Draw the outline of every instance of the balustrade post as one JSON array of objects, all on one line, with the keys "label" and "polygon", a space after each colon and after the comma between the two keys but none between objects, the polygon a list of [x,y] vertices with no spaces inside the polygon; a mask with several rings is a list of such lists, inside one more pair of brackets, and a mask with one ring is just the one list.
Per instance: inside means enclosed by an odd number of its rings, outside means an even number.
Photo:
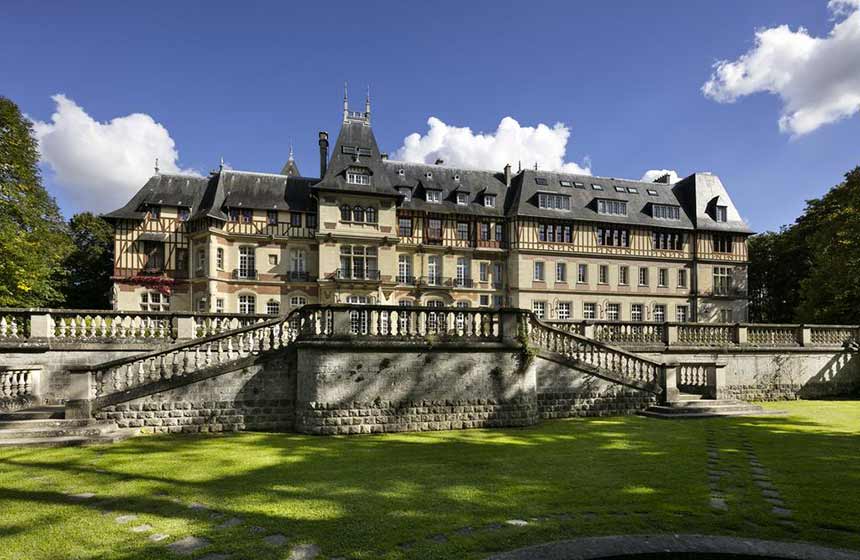
[{"label": "balustrade post", "polygon": [[351,312],[347,309],[340,309],[336,308],[331,310],[333,317],[333,331],[332,333],[333,337],[348,337],[352,335],[351,322]]},{"label": "balustrade post", "polygon": [[678,401],[680,394],[678,387],[678,377],[680,368],[680,364],[676,361],[666,361],[661,367],[661,387],[663,391],[661,397],[663,403]]},{"label": "balustrade post", "polygon": [[186,340],[195,338],[196,332],[196,322],[194,317],[190,315],[186,316],[174,316],[172,323],[173,335],[176,340]]},{"label": "balustrade post", "polygon": [[595,340],[595,335],[596,327],[594,324],[586,323],[583,327],[583,336],[590,339]]},{"label": "balustrade post", "polygon": [[798,335],[799,333],[798,341],[801,346],[811,346],[812,344],[811,328],[805,325],[801,325],[797,328],[799,329]]},{"label": "balustrade post", "polygon": [[679,339],[678,334],[679,327],[677,325],[666,323],[664,327],[664,343],[668,346],[676,345]]},{"label": "balustrade post", "polygon": [[725,369],[727,362],[719,360],[707,366],[707,386],[710,398],[717,399],[723,398],[726,384],[725,373]]},{"label": "balustrade post", "polygon": [[36,311],[31,313],[30,320],[30,338],[38,339],[43,338],[49,338],[53,336],[53,331],[50,313],[46,311]]},{"label": "balustrade post", "polygon": [[503,343],[508,344],[517,344],[520,329],[525,327],[524,322],[525,315],[513,309],[504,309],[499,311],[500,317],[500,337]]},{"label": "balustrade post", "polygon": [[68,398],[65,409],[65,419],[87,419],[91,417],[92,411],[91,399],[93,395],[93,373],[87,369],[69,369],[69,385],[67,391]]},{"label": "balustrade post", "polygon": [[735,335],[734,339],[735,343],[739,345],[743,345],[748,344],[748,325],[736,324],[735,327]]}]

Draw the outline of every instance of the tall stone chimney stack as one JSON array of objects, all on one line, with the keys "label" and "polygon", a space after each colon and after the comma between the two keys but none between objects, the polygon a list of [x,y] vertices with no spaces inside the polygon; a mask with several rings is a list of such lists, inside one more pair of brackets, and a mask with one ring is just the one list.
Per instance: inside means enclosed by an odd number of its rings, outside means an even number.
[{"label": "tall stone chimney stack", "polygon": [[328,150],[329,143],[328,138],[328,133],[325,131],[320,131],[319,134],[320,167],[320,179],[324,176],[327,168]]},{"label": "tall stone chimney stack", "polygon": [[510,163],[509,163],[505,165],[504,170],[504,174],[506,187],[510,187],[511,185],[511,167]]}]

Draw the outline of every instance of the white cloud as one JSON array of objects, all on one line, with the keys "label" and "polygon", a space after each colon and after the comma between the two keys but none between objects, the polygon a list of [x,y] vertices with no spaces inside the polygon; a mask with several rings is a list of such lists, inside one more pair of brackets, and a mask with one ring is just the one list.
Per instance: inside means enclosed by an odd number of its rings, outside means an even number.
[{"label": "white cloud", "polygon": [[731,103],[744,96],[760,92],[772,93],[779,96],[783,103],[779,124],[780,130],[798,136],[811,132],[819,127],[851,116],[860,111],[860,0],[830,0],[827,5],[834,18],[834,25],[827,37],[812,37],[803,26],[793,31],[786,25],[756,30],[754,47],[734,61],[722,60],[716,63],[711,78],[701,87],[704,95],[720,103]]},{"label": "white cloud", "polygon": [[670,177],[670,183],[674,184],[678,182],[680,178],[678,174],[675,170],[663,169],[650,169],[645,172],[641,177],[640,181],[647,182],[652,182],[656,179],[668,173]]},{"label": "white cloud", "polygon": [[406,137],[402,146],[392,155],[394,159],[415,162],[433,163],[440,158],[449,166],[477,169],[502,170],[508,162],[516,169],[519,161],[525,167],[533,167],[536,161],[540,169],[591,175],[590,165],[587,159],[582,165],[564,161],[566,148],[570,135],[570,129],[559,122],[551,127],[541,123],[534,127],[523,127],[512,117],[503,117],[494,133],[473,133],[470,128],[451,126],[435,117],[430,117],[427,122],[429,129],[424,135],[413,133]]},{"label": "white cloud", "polygon": [[42,163],[47,164],[55,174],[55,182],[64,199],[78,209],[99,212],[112,210],[124,205],[154,172],[154,161],[158,157],[161,172],[196,174],[193,170],[180,169],[177,163],[178,153],[174,141],[165,127],[146,114],[136,113],[115,118],[108,122],[102,123],[95,120],[73,101],[61,93],[52,97],[57,106],[50,122],[34,121],[34,129],[39,145]]}]

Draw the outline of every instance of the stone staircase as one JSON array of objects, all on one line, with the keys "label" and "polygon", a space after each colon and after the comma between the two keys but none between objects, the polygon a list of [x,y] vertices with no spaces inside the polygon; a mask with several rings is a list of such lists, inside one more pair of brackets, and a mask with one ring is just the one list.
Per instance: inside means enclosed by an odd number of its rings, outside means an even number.
[{"label": "stone staircase", "polygon": [[766,409],[758,405],[734,399],[706,399],[699,395],[687,394],[681,394],[677,400],[669,402],[663,405],[654,405],[639,414],[645,416],[664,419],[691,419],[736,416],[767,415],[782,414],[785,412]]},{"label": "stone staircase", "polygon": [[138,430],[130,429],[118,429],[115,423],[84,419],[80,420],[65,419],[65,411],[63,406],[41,406],[0,414],[0,447],[59,447],[114,443],[135,435]]}]

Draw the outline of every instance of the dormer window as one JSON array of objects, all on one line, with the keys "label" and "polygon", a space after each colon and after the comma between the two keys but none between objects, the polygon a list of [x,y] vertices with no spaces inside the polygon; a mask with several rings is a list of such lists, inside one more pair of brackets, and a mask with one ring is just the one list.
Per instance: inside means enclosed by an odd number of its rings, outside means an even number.
[{"label": "dormer window", "polygon": [[634,187],[627,187],[627,192],[631,194],[638,194],[638,188]]},{"label": "dormer window", "polygon": [[603,190],[603,186],[598,184],[592,184],[591,186],[593,190],[601,191]]},{"label": "dormer window", "polygon": [[717,205],[715,208],[715,218],[714,218],[716,222],[727,222],[727,206],[723,206]]},{"label": "dormer window", "polygon": [[160,214],[161,206],[151,204],[147,206],[147,211],[151,219],[160,219]]},{"label": "dormer window", "polygon": [[456,195],[456,200],[458,205],[467,205],[468,203],[468,194],[466,193],[458,192]]},{"label": "dormer window", "polygon": [[370,185],[370,175],[365,169],[359,168],[350,168],[347,172],[347,183],[357,185]]},{"label": "dormer window", "polygon": [[659,194],[657,190],[653,189],[646,189],[648,195],[651,196],[658,196]]},{"label": "dormer window", "polygon": [[584,189],[585,187],[584,183],[580,182],[574,182],[574,188],[579,189]]},{"label": "dormer window", "polygon": [[566,187],[568,188],[572,187],[572,183],[570,181],[564,180],[560,180],[559,182],[562,187]]},{"label": "dormer window", "polygon": [[429,180],[432,180],[433,176],[432,172],[429,171],[424,174],[425,178]]},{"label": "dormer window", "polygon": [[189,218],[189,216],[190,212],[188,208],[180,207],[178,210],[178,217],[179,221],[186,222]]},{"label": "dormer window", "polygon": [[486,207],[488,207],[492,208],[496,206],[496,195],[485,194],[483,199],[485,208]]},{"label": "dormer window", "polygon": [[441,203],[441,191],[429,190],[426,193],[426,201],[429,203]]},{"label": "dormer window", "polygon": [[538,207],[542,209],[563,210],[570,210],[570,196],[552,193],[538,193]]},{"label": "dormer window", "polygon": [[546,186],[548,185],[548,182],[546,178],[540,177],[536,177],[534,180],[537,185]]},{"label": "dormer window", "polygon": [[401,168],[401,169],[398,170],[398,174],[400,177],[404,177],[405,175],[405,170]]},{"label": "dormer window", "polygon": [[652,214],[654,218],[666,220],[680,220],[680,206],[668,205],[654,204],[652,207]]},{"label": "dormer window", "polygon": [[455,174],[453,177],[453,178],[455,182],[459,182],[460,180],[460,176],[459,174]]},{"label": "dormer window", "polygon": [[615,191],[621,193],[625,193],[626,191],[624,187],[616,185],[614,188]]},{"label": "dormer window", "polygon": [[601,199],[597,199],[597,209],[599,214],[608,215],[616,215],[627,216],[627,201]]},{"label": "dormer window", "polygon": [[410,188],[408,187],[401,187],[399,188],[398,189],[399,193],[404,197],[404,201],[407,202],[411,201],[411,196],[412,192]]}]

